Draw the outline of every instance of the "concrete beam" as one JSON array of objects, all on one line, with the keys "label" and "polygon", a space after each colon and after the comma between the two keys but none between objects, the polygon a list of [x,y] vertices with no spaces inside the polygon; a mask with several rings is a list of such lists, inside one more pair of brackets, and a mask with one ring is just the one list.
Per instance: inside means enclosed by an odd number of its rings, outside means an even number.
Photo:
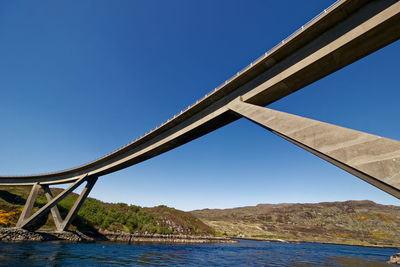
[{"label": "concrete beam", "polygon": [[398,141],[350,129],[278,111],[247,103],[238,98],[229,104],[228,108],[237,114],[250,120],[289,141],[339,167],[388,193],[400,199],[400,142]]},{"label": "concrete beam", "polygon": [[[55,206],[50,209],[52,214],[52,215],[56,228],[60,231],[61,231],[62,223],[62,218],[57,207],[57,205],[53,205]],[[53,200],[53,196],[51,191],[48,185],[41,185],[45,193],[46,198],[48,202],[51,202]]]},{"label": "concrete beam", "polygon": [[63,231],[67,230],[69,226],[72,222],[77,214],[85,199],[86,199],[97,180],[99,178],[95,177],[89,177],[86,185],[72,207],[58,230]]},{"label": "concrete beam", "polygon": [[17,228],[23,227],[22,226],[24,222],[30,215],[32,211],[33,207],[34,204],[37,197],[38,192],[40,188],[39,183],[34,183],[36,184],[33,184],[32,188],[26,202],[22,212],[16,225]]}]

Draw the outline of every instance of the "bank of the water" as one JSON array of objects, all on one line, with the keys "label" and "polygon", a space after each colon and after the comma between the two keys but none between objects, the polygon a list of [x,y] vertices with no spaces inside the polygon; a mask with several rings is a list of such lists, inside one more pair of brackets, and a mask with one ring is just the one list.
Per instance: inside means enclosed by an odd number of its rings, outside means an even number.
[{"label": "bank of the water", "polygon": [[208,243],[212,242],[219,243],[233,243],[238,241],[224,237],[203,236],[181,235],[167,235],[157,234],[137,233],[113,232],[109,231],[93,232],[65,231],[66,232],[44,231],[28,231],[23,229],[11,228],[0,228],[0,241],[53,241],[60,240],[74,242],[92,242],[99,241],[122,242],[130,243],[135,242],[180,243]]},{"label": "bank of the water", "polygon": [[135,243],[129,244],[104,242],[86,243],[82,242],[74,243],[62,241],[38,242],[0,242],[0,250],[1,264],[9,266],[15,265],[20,266],[107,266],[172,266],[182,265],[195,266],[379,266],[385,266],[391,255],[395,254],[398,250],[387,248],[374,248],[308,243],[298,244],[240,240],[239,243],[207,243],[199,244]]},{"label": "bank of the water", "polygon": [[347,243],[329,242],[310,241],[298,240],[290,240],[280,239],[260,238],[241,238],[231,237],[238,240],[260,241],[268,242],[289,243],[293,243],[297,244],[304,243],[308,243],[325,244],[332,245],[353,246],[367,247],[376,248],[389,248],[396,249],[400,250],[400,246],[384,245],[364,244],[357,244],[355,243],[351,244]]}]

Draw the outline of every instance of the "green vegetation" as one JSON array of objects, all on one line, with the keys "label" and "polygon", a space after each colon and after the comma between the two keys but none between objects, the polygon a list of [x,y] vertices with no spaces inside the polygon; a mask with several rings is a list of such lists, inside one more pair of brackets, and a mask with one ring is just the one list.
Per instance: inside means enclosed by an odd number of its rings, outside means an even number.
[{"label": "green vegetation", "polygon": [[[73,223],[79,228],[88,227],[113,231],[119,230],[132,233],[137,232],[160,233],[166,231],[162,227],[158,226],[153,217],[143,212],[140,207],[132,205],[128,206],[126,203],[110,204],[105,204],[98,200],[89,197],[84,203],[78,213],[78,218]],[[71,197],[70,202],[59,203],[68,211],[74,202]]]},{"label": "green vegetation", "polygon": [[[87,198],[79,211],[70,228],[72,230],[76,229],[85,231],[97,231],[101,230],[148,233],[169,234],[192,234],[190,235],[203,234],[208,235],[213,234],[213,230],[191,214],[162,205],[152,208],[143,208],[133,205],[128,205],[124,203],[105,203],[93,198]],[[0,188],[0,227],[10,227],[15,226],[22,209],[30,190],[30,187],[4,186]],[[77,198],[77,194],[71,194],[61,201],[57,206],[62,217],[65,217]],[[44,193],[41,189],[34,205],[34,212],[47,203]],[[54,223],[51,215],[42,219],[38,224],[43,224],[42,229],[54,228]],[[63,190],[59,189],[52,189],[53,196],[58,194]]]}]

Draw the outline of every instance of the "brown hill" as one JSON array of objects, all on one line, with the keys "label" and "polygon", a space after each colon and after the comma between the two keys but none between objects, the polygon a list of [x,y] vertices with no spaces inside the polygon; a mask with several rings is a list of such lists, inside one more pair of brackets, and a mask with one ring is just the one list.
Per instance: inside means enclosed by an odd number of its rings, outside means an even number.
[{"label": "brown hill", "polygon": [[192,235],[203,234],[215,234],[212,228],[190,213],[179,210],[162,205],[157,207],[149,208],[142,208],[143,212],[147,214],[152,216],[156,221],[158,225],[165,229],[167,229],[173,234],[188,234]]},{"label": "brown hill", "polygon": [[208,209],[191,211],[191,212],[220,234],[231,236],[239,236],[251,238],[277,239],[290,240],[350,244],[371,245],[400,246],[400,207],[377,204],[371,201],[347,201],[345,202],[326,202],[314,204],[260,204],[256,206],[227,209]]}]

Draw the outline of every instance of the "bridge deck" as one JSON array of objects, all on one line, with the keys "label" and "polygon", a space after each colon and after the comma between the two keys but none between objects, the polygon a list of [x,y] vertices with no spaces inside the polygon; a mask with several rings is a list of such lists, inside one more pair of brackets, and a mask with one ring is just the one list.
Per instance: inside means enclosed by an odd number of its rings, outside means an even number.
[{"label": "bridge deck", "polygon": [[400,35],[400,1],[341,0],[336,3],[228,81],[221,86],[187,109],[150,132],[121,148],[103,157],[78,167],[58,172],[44,174],[21,176],[0,176],[0,184],[33,184],[37,182],[45,184],[65,183],[75,181],[84,174],[91,176],[101,176],[130,166],[165,152],[217,129],[239,118],[237,115],[227,109],[226,105],[240,95],[245,102],[263,106],[267,105],[294,92],[367,55],[399,39]]}]

